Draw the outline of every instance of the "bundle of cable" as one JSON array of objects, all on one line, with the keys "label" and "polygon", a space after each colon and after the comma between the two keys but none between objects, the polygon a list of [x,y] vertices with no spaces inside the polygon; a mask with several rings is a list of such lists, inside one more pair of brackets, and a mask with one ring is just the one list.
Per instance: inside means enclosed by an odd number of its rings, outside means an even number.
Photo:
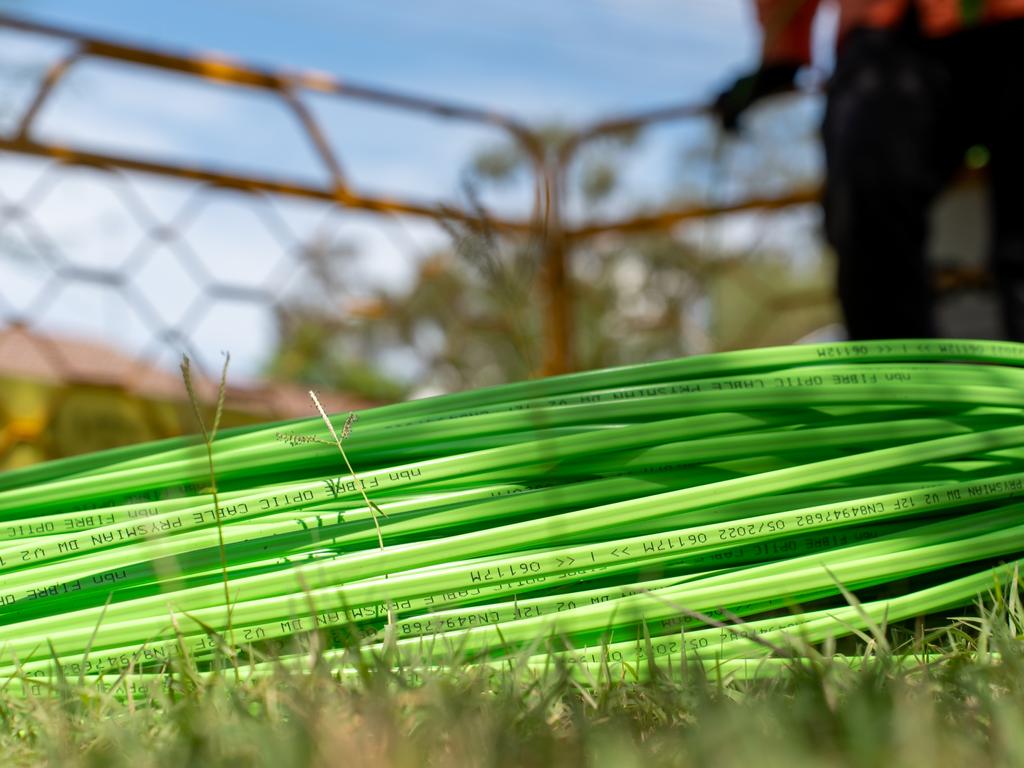
[{"label": "bundle of cable", "polygon": [[61,460],[0,474],[0,675],[98,675],[126,670],[155,672],[185,654],[199,669],[231,657],[254,665],[298,656],[314,636],[327,660],[386,652],[399,664],[481,663],[510,659],[626,664],[692,657],[741,660],[772,654],[773,639],[796,630],[807,643],[852,633],[876,623],[966,606],[1012,574],[1024,542],[1024,346],[1003,342],[911,340],[798,346],[706,355],[510,384],[326,417],[220,432],[213,441],[175,439]]}]

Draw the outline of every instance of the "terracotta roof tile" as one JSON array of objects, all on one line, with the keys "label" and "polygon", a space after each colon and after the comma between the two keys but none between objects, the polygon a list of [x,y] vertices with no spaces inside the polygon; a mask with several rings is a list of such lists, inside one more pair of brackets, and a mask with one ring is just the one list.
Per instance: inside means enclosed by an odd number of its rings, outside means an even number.
[{"label": "terracotta roof tile", "polygon": [[[180,375],[135,358],[111,346],[91,340],[55,335],[42,335],[18,325],[0,329],[0,376],[33,380],[51,384],[81,384],[116,387],[141,397],[159,400],[183,400],[185,392]],[[307,390],[297,383],[263,382],[228,386],[226,401],[231,408],[273,418],[287,418],[315,415]],[[335,392],[317,392],[326,410],[337,412],[362,409],[377,404],[362,397]],[[195,382],[201,398],[208,402],[216,397],[217,381],[198,377]]]}]

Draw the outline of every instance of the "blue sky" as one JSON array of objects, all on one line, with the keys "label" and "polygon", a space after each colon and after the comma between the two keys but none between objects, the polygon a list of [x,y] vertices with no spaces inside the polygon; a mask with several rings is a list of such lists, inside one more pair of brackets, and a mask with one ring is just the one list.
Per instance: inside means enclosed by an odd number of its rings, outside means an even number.
[{"label": "blue sky", "polygon": [[[579,124],[613,113],[710,98],[732,76],[750,68],[756,59],[757,35],[748,0],[579,0],[507,2],[454,0],[361,2],[238,0],[180,0],[171,4],[117,0],[7,0],[7,4],[41,19],[132,41],[189,50],[217,51],[245,60],[288,68],[322,70],[353,81],[495,109],[535,123]],[[121,151],[156,152],[213,165],[293,177],[322,178],[322,173],[288,113],[255,94],[187,81],[91,61],[77,66],[39,120],[39,135],[57,141]],[[497,132],[464,124],[416,118],[347,101],[308,95],[355,186],[369,192],[437,197],[456,194],[460,169],[469,154],[502,138]],[[649,178],[650,187],[665,186],[666,178]],[[663,157],[650,164],[669,167]]]},{"label": "blue sky", "polygon": [[333,2],[329,0],[178,0],[168,3],[121,0],[40,0],[8,2],[4,5],[49,20],[135,40],[191,49],[213,49],[265,63],[326,70],[352,79],[503,108],[534,117],[583,118],[605,112],[706,96],[731,73],[751,64],[755,59],[756,35],[748,0],[522,0],[515,2],[435,0],[371,0]]}]

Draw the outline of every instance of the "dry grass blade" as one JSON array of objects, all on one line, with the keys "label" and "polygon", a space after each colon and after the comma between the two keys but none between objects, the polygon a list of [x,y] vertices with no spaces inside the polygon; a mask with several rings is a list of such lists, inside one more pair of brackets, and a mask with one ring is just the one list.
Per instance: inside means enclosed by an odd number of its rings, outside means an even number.
[{"label": "dry grass blade", "polygon": [[[383,552],[385,548],[381,526],[377,515],[387,516],[376,504],[370,500],[362,483],[355,471],[344,448],[343,441],[351,435],[352,428],[358,417],[354,412],[349,413],[343,426],[341,437],[336,430],[314,390],[309,390],[309,394],[317,410],[328,430],[343,459],[348,472],[369,510],[377,536],[379,549]],[[385,637],[385,648],[391,648],[395,641],[395,630],[396,618],[393,603],[387,600],[388,621]],[[387,580],[387,573],[383,576]]]},{"label": "dry grass blade", "polygon": [[223,365],[219,382],[213,423],[208,430],[203,416],[199,398],[194,385],[190,360],[187,355],[183,356],[181,371],[188,396],[196,419],[200,427],[206,451],[215,524],[218,536],[218,548],[223,582],[226,619],[226,633],[229,643],[234,644],[234,635],[232,625],[232,606],[230,596],[230,582],[217,484],[213,452],[213,444],[220,426],[226,393],[226,383],[231,354],[225,352]]},{"label": "dry grass blade", "polygon": [[887,654],[892,651],[885,632],[884,627],[875,622],[865,610],[859,600],[835,575],[826,565],[826,571],[846,601],[855,611],[869,631],[874,642],[878,646],[879,650]]},{"label": "dry grass blade", "polygon": [[699,611],[689,609],[650,590],[636,587],[637,593],[644,593],[676,611],[682,615],[696,620],[715,628],[721,629],[737,635],[741,635],[745,638],[772,651],[781,657],[786,657],[794,655],[794,650],[776,644],[766,639],[757,631],[749,629],[737,629],[737,627],[744,627],[747,623],[739,617],[735,617],[736,624],[725,623]]}]

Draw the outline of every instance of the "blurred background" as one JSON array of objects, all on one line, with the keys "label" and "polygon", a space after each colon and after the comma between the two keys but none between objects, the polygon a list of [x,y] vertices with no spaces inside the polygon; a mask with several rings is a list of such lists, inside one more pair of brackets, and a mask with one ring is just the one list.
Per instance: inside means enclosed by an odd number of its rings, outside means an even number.
[{"label": "blurred background", "polygon": [[[193,430],[178,367],[185,353],[206,377],[208,399],[229,351],[229,423],[313,415],[306,390],[315,386],[328,408],[341,410],[542,375],[720,350],[844,337],[833,295],[833,264],[819,231],[821,83],[830,68],[834,15],[819,14],[815,66],[803,92],[777,97],[751,111],[740,135],[724,135],[704,107],[729,80],[758,61],[758,31],[747,0],[565,0],[559,3],[433,2],[332,3],[327,0],[184,0],[166,5],[109,0],[0,0],[0,468]],[[981,262],[986,201],[978,180],[986,160],[980,156],[935,208],[933,244],[942,322],[962,336],[991,336],[995,325]]]}]

